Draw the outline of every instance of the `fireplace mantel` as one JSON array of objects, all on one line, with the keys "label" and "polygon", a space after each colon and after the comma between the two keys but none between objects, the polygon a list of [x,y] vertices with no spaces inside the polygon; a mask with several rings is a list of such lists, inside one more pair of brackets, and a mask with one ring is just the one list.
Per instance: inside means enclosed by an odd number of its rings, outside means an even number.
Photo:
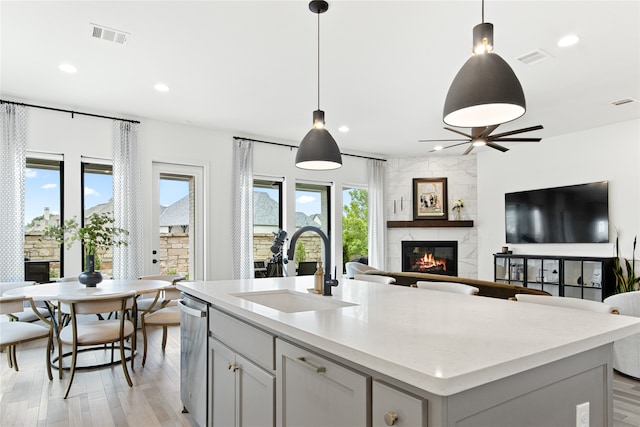
[{"label": "fireplace mantel", "polygon": [[450,221],[448,220],[417,220],[413,221],[387,221],[387,228],[406,228],[441,227],[473,227],[474,221],[470,220]]}]

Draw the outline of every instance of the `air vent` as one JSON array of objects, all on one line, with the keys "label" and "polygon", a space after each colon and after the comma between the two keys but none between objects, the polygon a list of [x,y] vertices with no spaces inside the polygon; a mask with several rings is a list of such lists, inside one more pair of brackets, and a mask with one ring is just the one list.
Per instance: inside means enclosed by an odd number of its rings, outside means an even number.
[{"label": "air vent", "polygon": [[538,49],[523,55],[517,58],[521,62],[528,65],[541,62],[553,57],[552,55],[542,49]]},{"label": "air vent", "polygon": [[614,100],[611,104],[615,106],[619,106],[631,103],[634,103],[639,102],[639,101],[633,98],[626,98],[615,101]]},{"label": "air vent", "polygon": [[128,41],[130,34],[122,31],[113,29],[95,24],[91,24],[91,37],[97,38],[116,43],[121,45],[125,45]]}]

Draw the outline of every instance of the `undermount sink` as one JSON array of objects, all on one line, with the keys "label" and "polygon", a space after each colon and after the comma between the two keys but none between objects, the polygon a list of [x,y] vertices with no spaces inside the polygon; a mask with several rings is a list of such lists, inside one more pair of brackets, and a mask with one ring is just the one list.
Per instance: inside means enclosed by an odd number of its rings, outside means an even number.
[{"label": "undermount sink", "polygon": [[328,298],[321,295],[313,294],[309,294],[288,290],[273,290],[269,291],[261,291],[231,294],[236,297],[286,313],[327,310],[357,305],[352,303]]}]

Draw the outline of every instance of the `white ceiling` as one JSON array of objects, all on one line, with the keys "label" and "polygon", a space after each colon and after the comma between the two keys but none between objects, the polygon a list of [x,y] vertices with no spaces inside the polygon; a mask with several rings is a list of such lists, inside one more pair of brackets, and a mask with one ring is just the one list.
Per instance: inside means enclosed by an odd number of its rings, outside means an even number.
[{"label": "white ceiling", "polygon": [[[235,135],[297,144],[311,127],[313,110],[317,107],[317,16],[308,10],[308,1],[43,1],[4,1],[0,2],[1,36],[0,93],[3,98],[123,117],[136,116],[234,131]],[[321,17],[321,69],[320,108],[325,110],[328,128],[343,152],[388,155],[425,155],[435,144],[417,144],[417,139],[456,138],[454,134],[443,130],[442,109],[450,82],[470,54],[473,26],[481,22],[481,1],[355,1],[335,0]],[[615,107],[610,103],[623,98],[640,99],[640,1],[510,1],[486,0],[485,20],[494,24],[495,51],[510,64],[524,88],[528,110],[524,117],[500,127],[495,133],[540,124],[546,129],[521,135],[547,137],[639,118],[640,102]],[[91,37],[90,22],[130,33],[130,40],[124,46]],[[551,59],[527,66],[516,59],[539,48],[552,55]],[[564,49],[556,46],[557,39],[572,32],[582,38],[579,44]],[[65,74],[57,69],[64,62],[77,66],[78,74]],[[172,89],[166,93],[156,92],[152,86],[161,81]],[[465,146],[441,152],[448,155],[464,152]],[[337,131],[340,125],[350,126],[348,134]],[[473,152],[492,149],[483,146]]]}]

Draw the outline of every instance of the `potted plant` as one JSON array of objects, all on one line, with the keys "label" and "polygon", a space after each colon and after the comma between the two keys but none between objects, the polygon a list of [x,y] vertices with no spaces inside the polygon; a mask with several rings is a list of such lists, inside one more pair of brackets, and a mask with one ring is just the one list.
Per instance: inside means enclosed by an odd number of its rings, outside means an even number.
[{"label": "potted plant", "polygon": [[102,276],[100,272],[95,271],[95,266],[97,251],[99,249],[107,249],[113,246],[126,246],[128,243],[126,239],[129,233],[127,230],[113,226],[114,219],[110,214],[106,213],[99,214],[95,213],[86,219],[84,226],[80,226],[75,217],[66,221],[62,224],[49,226],[44,229],[43,236],[55,239],[60,244],[66,244],[67,249],[71,248],[76,241],[80,241],[83,246],[86,259],[86,270],[78,276],[78,280],[82,283],[89,287],[95,286],[102,281]]},{"label": "potted plant", "polygon": [[614,272],[616,279],[616,289],[618,293],[635,291],[640,283],[640,276],[636,276],[635,267],[635,254],[637,239],[637,235],[633,240],[632,260],[630,261],[624,257],[624,267],[623,269],[619,251],[619,240],[617,236],[616,241],[616,257],[614,261]]}]

